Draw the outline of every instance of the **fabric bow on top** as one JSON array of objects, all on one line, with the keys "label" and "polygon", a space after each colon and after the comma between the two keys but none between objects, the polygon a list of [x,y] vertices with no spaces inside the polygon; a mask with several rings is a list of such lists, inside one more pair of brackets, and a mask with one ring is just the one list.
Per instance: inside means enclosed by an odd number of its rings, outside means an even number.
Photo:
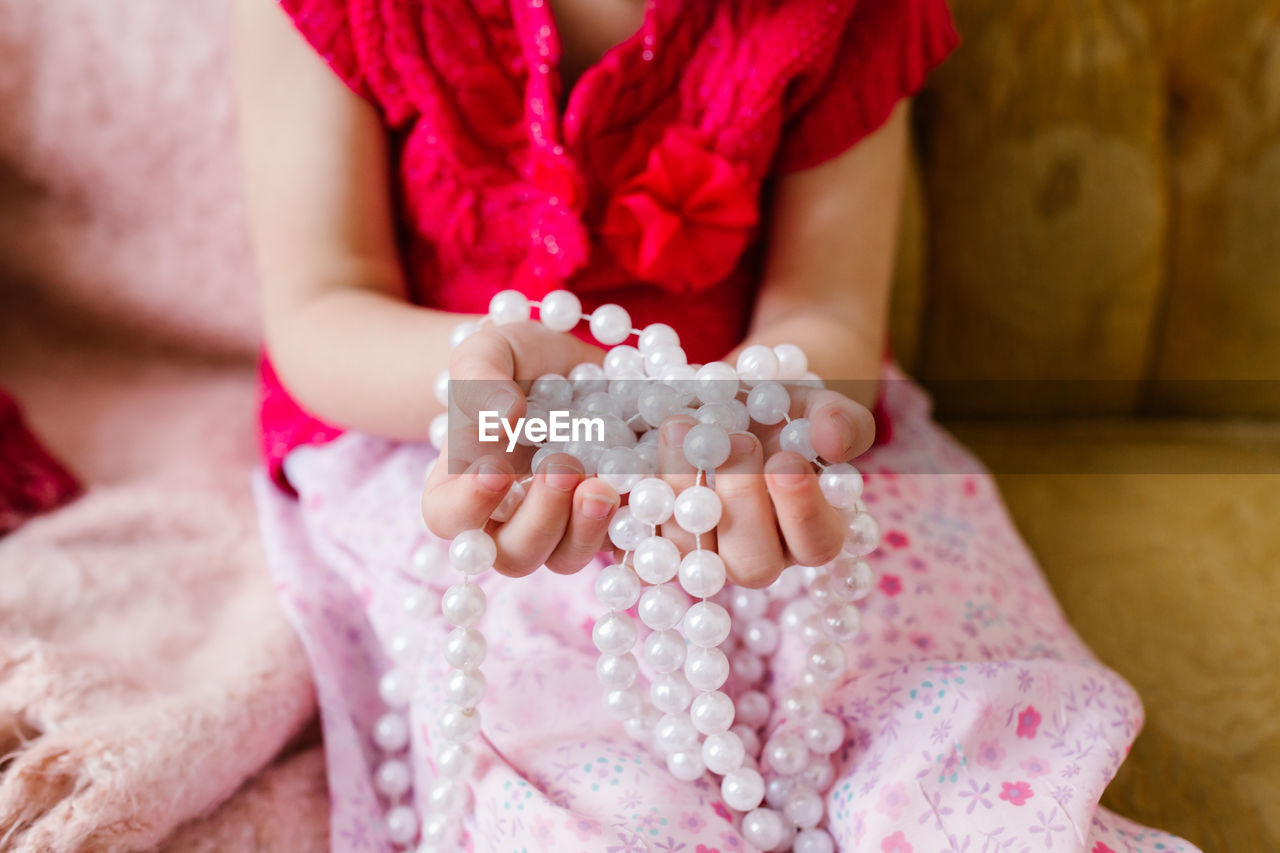
[{"label": "fabric bow on top", "polygon": [[704,146],[693,129],[672,126],[650,151],[645,169],[619,186],[609,201],[601,229],[603,241],[621,266],[638,278],[679,294],[711,287],[728,276],[751,241],[758,218],[757,199],[742,169]]}]

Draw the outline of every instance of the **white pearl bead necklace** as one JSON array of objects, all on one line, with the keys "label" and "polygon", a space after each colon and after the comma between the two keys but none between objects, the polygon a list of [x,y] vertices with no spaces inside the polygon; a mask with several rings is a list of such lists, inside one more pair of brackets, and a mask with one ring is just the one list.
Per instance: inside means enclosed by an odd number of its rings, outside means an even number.
[{"label": "white pearl bead necklace", "polygon": [[[862,475],[849,463],[826,464],[812,447],[808,419],[790,417],[789,382],[819,383],[800,347],[747,346],[734,366],[721,362],[690,366],[674,329],[662,323],[636,330],[621,305],[603,305],[587,316],[575,294],[557,290],[536,303],[510,289],[493,296],[487,318],[458,325],[450,339],[455,347],[482,326],[528,321],[535,306],[545,327],[565,333],[587,320],[594,338],[610,348],[601,366],[584,362],[564,376],[539,377],[528,394],[531,410],[566,409],[607,420],[604,446],[541,444],[531,469],[552,452],[571,453],[629,501],[611,519],[608,537],[623,556],[596,576],[595,595],[607,609],[592,628],[604,708],[633,738],[649,744],[675,778],[692,782],[708,771],[720,776],[724,803],[740,812],[743,838],[761,850],[830,853],[836,845],[824,828],[826,792],[835,779],[831,755],[842,747],[846,734],[843,720],[823,710],[819,688],[838,683],[846,671],[845,645],[860,629],[859,602],[872,591],[871,568],[862,558],[878,547],[881,529],[862,502]],[[386,757],[375,771],[375,787],[390,803],[384,822],[392,843],[424,853],[461,849],[461,816],[469,804],[468,779],[476,767],[485,679],[479,668],[488,652],[481,626],[487,601],[475,578],[493,567],[498,552],[492,538],[480,529],[465,531],[449,544],[449,562],[463,577],[441,597],[441,612],[454,628],[444,641],[443,658],[453,668],[444,686],[451,707],[441,716],[435,762],[441,777],[430,781],[422,820],[408,803],[413,774],[402,754],[411,739],[405,712],[414,691],[407,672],[398,666],[383,674],[378,691],[390,710],[374,724],[373,742]],[[765,591],[727,585],[726,565],[702,540],[721,520],[721,498],[706,483],[730,455],[730,432],[748,429],[752,422],[768,426],[784,423],[778,442],[818,466],[821,492],[846,520],[844,552],[823,567],[790,566]],[[684,457],[697,471],[696,483],[678,494],[657,473],[657,427],[677,413],[691,413],[699,420],[683,440]],[[801,681],[780,699],[781,725],[763,738],[776,709],[760,687],[783,630],[800,635],[807,648]],[[491,519],[500,523],[510,519],[526,493],[527,478],[514,483]],[[671,521],[694,536],[695,548],[683,556],[658,528]],[[430,440],[439,449],[447,432],[447,415],[431,423]],[[413,557],[417,575],[428,573],[435,555],[425,548]],[[448,371],[436,382],[436,396],[448,403]],[[736,701],[724,690],[731,677],[740,689]],[[407,612],[421,612],[423,599],[405,601]],[[647,636],[627,612],[634,607]],[[645,691],[641,663],[651,674]],[[396,638],[393,653],[410,645]]]}]

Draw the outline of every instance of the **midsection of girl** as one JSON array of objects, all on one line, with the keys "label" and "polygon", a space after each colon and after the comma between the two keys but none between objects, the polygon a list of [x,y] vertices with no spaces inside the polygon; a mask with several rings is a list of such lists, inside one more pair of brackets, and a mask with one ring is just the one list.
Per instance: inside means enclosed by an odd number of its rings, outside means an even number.
[{"label": "midsection of girl", "polygon": [[[237,35],[243,157],[264,301],[263,464],[257,490],[272,574],[312,661],[324,724],[335,849],[384,850],[417,830],[384,801],[412,793],[425,815],[443,788],[446,691],[476,692],[476,679],[451,679],[439,596],[451,582],[446,539],[482,526],[494,540],[499,576],[483,575],[484,667],[483,759],[468,776],[467,828],[476,849],[628,851],[751,849],[717,789],[700,777],[681,780],[601,710],[592,629],[603,612],[593,593],[607,528],[623,499],[569,454],[545,457],[509,521],[490,520],[519,473],[506,454],[453,448],[425,482],[437,376],[447,368],[459,413],[525,413],[527,381],[604,357],[583,338],[532,323],[488,324],[453,345],[457,325],[478,321],[498,292],[515,289],[533,301],[567,288],[588,314],[605,303],[625,306],[635,328],[671,324],[691,362],[733,361],[746,346],[800,344],[814,373],[849,390],[796,391],[791,414],[811,419],[813,447],[829,462],[854,459],[867,476],[863,499],[885,526],[884,545],[863,563],[860,631],[842,647],[850,667],[816,699],[849,733],[834,753],[815,753],[799,778],[825,794],[824,832],[793,837],[803,851],[980,849],[1194,850],[1183,841],[1130,823],[1097,805],[1135,734],[1142,710],[1133,689],[1097,661],[1070,628],[980,464],[930,420],[926,395],[885,360],[885,318],[908,128],[906,100],[958,41],[943,0],[312,0],[237,0]],[[724,509],[713,539],[731,580],[749,589],[733,589],[734,622],[783,620],[785,583],[774,582],[789,563],[821,564],[839,552],[844,529],[803,457],[779,451],[774,430],[737,432],[713,483]],[[784,688],[804,682],[805,651],[760,624],[756,644],[732,645],[731,693],[745,744],[778,733]],[[662,425],[658,459],[677,491],[693,480],[677,463],[690,418],[678,415]],[[381,694],[408,716],[383,727]],[[692,544],[674,526],[662,529],[683,550]]]}]

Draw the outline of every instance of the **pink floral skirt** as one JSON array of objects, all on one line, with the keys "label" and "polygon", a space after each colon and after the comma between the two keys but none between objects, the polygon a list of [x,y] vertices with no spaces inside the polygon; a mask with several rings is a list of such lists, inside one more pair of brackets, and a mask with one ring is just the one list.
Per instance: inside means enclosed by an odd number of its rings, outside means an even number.
[{"label": "pink floral skirt", "polygon": [[[892,439],[857,460],[867,477],[865,499],[885,529],[884,544],[871,558],[879,583],[864,605],[863,631],[849,645],[848,679],[826,694],[825,708],[845,719],[851,737],[834,758],[838,776],[827,797],[829,828],[841,850],[892,853],[1020,853],[1031,850],[1143,853],[1196,851],[1190,843],[1101,809],[1098,803],[1143,723],[1142,703],[1130,684],[1098,661],[1070,627],[981,464],[931,420],[929,399],[917,385],[889,366],[884,403],[893,423]],[[427,589],[437,595],[453,582],[443,546],[425,531],[419,515],[420,489],[434,450],[350,432],[330,444],[293,450],[285,467],[301,498],[285,497],[259,471],[255,483],[271,571],[314,668],[327,752],[334,851],[391,851],[371,776],[381,757],[369,734],[384,710],[375,685],[389,662],[384,642],[403,631],[414,637],[411,760],[419,796],[434,775],[430,755],[444,701],[441,644],[450,627],[431,604],[409,613],[404,602]],[[590,627],[602,610],[592,592],[599,561],[572,577],[542,571],[518,581],[490,574],[482,580],[490,605],[482,627],[489,642],[480,762],[472,787],[466,850],[537,853],[725,853],[749,850],[710,777],[681,783],[602,709]],[[791,686],[801,670],[798,639],[787,637],[771,663],[774,686]],[[414,574],[410,557],[424,542],[438,548],[439,571],[426,582]]]}]

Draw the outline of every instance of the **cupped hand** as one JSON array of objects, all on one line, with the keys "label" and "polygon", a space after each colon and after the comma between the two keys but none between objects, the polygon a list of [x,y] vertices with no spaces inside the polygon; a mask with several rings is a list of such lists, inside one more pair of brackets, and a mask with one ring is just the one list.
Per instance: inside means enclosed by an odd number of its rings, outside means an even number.
[{"label": "cupped hand", "polygon": [[528,494],[507,521],[499,523],[490,518],[516,483],[516,472],[526,470],[533,451],[523,446],[508,454],[505,434],[497,444],[479,442],[479,412],[495,412],[512,422],[526,414],[527,385],[544,374],[566,375],[581,362],[601,362],[602,351],[567,334],[553,332],[534,322],[483,327],[452,350],[449,367],[451,383],[448,440],[426,483],[422,499],[422,515],[428,527],[437,537],[452,538],[465,530],[483,528],[493,537],[497,547],[496,571],[509,576],[525,576],[544,564],[560,574],[581,570],[604,546],[609,521],[620,502],[619,494],[600,479],[586,477],[582,463],[567,454],[553,454],[542,460],[527,486]]},{"label": "cupped hand", "polygon": [[[723,504],[722,518],[716,529],[702,537],[702,548],[715,548],[723,559],[730,579],[740,585],[757,588],[771,584],[788,564],[821,565],[838,556],[844,539],[844,524],[840,512],[831,506],[821,491],[815,467],[797,452],[779,450],[779,435],[784,424],[764,427],[753,422],[751,431],[730,433],[730,457],[715,473],[713,485]],[[792,385],[790,418],[809,418],[812,445],[822,459],[831,463],[850,461],[871,446],[876,428],[870,410],[835,391]],[[662,473],[677,493],[694,484],[697,473],[684,457],[682,442],[696,420],[684,414],[667,419],[660,430],[659,455]],[[694,538],[671,521],[663,526],[663,534],[675,541],[682,553],[694,548]]]}]

